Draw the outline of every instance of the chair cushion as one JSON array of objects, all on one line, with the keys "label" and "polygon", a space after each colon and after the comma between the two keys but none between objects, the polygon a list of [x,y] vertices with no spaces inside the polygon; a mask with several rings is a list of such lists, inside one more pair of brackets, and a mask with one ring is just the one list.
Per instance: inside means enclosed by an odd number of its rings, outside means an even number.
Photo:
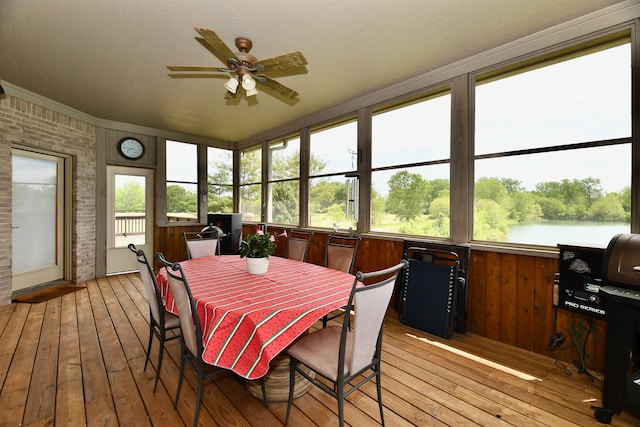
[{"label": "chair cushion", "polygon": [[[333,325],[313,332],[298,341],[287,350],[289,354],[310,368],[333,381],[337,381],[339,349],[342,327]],[[349,375],[349,369],[352,352],[352,335],[350,332],[347,337],[347,342],[346,346],[344,374]]]},{"label": "chair cushion", "polygon": [[178,316],[165,310],[164,312],[165,326],[165,330],[174,329],[180,327],[180,320]]}]

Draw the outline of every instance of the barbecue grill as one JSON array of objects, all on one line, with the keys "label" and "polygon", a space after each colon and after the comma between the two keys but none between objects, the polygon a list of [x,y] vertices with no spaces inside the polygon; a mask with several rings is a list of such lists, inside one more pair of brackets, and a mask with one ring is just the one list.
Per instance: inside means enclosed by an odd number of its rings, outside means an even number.
[{"label": "barbecue grill", "polygon": [[603,284],[599,293],[607,303],[607,332],[603,396],[603,408],[597,408],[595,415],[598,420],[606,423],[610,422],[612,413],[619,413],[623,407],[633,412],[640,412],[640,234],[618,234],[611,239],[604,254],[603,261]]}]

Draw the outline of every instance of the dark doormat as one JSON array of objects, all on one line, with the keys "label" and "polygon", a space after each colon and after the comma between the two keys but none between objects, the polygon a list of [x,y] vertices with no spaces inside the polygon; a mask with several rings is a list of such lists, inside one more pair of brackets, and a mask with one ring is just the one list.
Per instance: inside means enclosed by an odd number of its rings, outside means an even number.
[{"label": "dark doormat", "polygon": [[13,297],[11,302],[28,303],[37,303],[44,302],[85,288],[87,287],[83,285],[62,284],[54,286],[21,295]]}]

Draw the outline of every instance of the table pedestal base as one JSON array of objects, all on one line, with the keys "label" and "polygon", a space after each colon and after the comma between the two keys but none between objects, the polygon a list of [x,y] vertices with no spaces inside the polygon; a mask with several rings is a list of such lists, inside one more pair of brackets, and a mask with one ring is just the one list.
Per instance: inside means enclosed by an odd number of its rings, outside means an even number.
[{"label": "table pedestal base", "polygon": [[[277,356],[271,361],[268,373],[262,378],[265,382],[266,394],[266,398],[268,402],[282,402],[288,400],[289,390],[289,357],[286,353]],[[294,393],[293,398],[297,398],[307,392],[312,384],[299,374],[296,373]],[[261,384],[261,379],[256,380],[250,380],[246,382],[247,388],[252,395],[260,399],[263,399]],[[314,372],[303,366],[304,370],[313,376]]]}]

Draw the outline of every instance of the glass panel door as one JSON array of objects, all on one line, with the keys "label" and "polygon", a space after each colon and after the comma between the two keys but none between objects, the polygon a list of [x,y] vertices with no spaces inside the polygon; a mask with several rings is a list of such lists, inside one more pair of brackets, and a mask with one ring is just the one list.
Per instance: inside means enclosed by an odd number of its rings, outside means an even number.
[{"label": "glass panel door", "polygon": [[108,167],[107,238],[107,274],[138,270],[136,258],[128,248],[129,244],[133,243],[137,249],[143,249],[150,259],[153,255],[153,232],[154,216],[153,193],[153,170],[137,168]]},{"label": "glass panel door", "polygon": [[12,155],[12,291],[17,291],[41,284],[63,279],[64,273],[64,183],[64,159],[53,156],[14,149]]}]

